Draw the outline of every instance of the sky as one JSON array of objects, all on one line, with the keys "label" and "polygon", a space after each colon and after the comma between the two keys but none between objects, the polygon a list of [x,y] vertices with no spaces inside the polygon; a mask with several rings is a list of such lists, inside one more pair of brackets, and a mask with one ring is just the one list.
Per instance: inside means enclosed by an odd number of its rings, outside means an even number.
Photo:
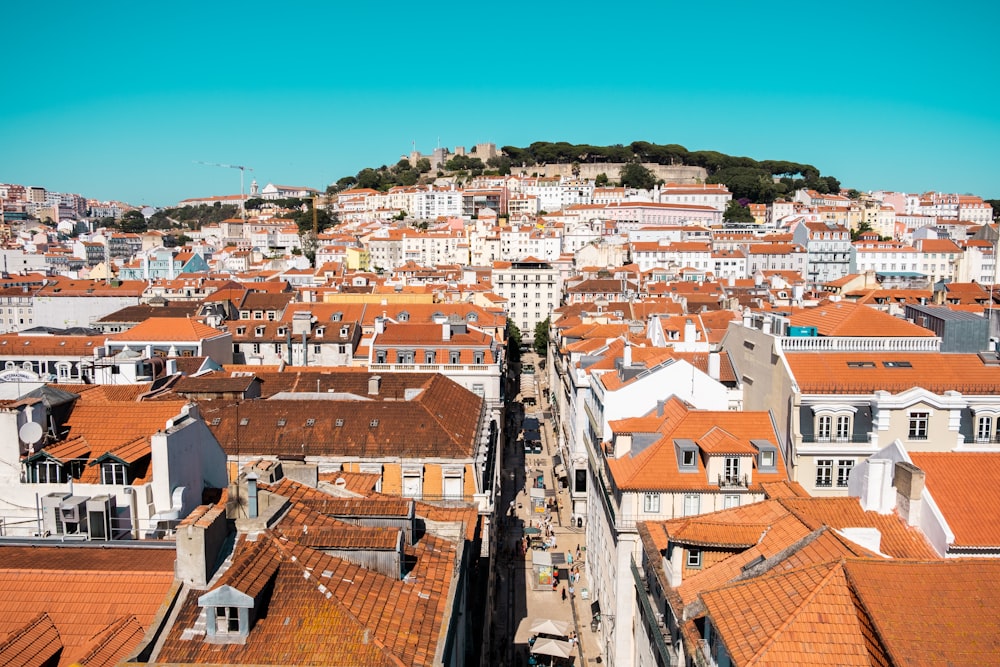
[{"label": "sky", "polygon": [[367,166],[392,165],[414,147],[422,152],[486,142],[524,147],[537,140],[606,145],[645,141],[744,156],[809,163],[857,190],[944,191],[1000,198],[1000,40],[992,38],[1000,4],[979,1],[794,3],[656,1],[592,2],[333,2],[64,2],[16,3],[6,8],[0,55],[7,75],[0,92],[0,181],[140,205],[170,206],[185,198],[239,193],[241,171],[198,162],[247,166],[245,190],[251,181],[321,188]]}]

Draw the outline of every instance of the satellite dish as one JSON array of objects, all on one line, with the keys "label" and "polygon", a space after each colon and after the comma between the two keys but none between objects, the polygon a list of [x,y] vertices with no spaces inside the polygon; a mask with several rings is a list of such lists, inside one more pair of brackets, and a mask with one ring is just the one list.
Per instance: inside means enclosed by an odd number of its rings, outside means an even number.
[{"label": "satellite dish", "polygon": [[35,422],[28,422],[19,428],[19,436],[22,441],[29,445],[33,445],[41,440],[44,432],[42,426]]}]

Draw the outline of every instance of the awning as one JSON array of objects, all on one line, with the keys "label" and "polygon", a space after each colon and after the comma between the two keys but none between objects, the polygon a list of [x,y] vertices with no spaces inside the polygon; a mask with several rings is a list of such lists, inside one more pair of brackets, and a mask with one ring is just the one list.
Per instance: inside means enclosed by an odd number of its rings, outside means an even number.
[{"label": "awning", "polygon": [[562,621],[551,619],[538,619],[531,624],[530,628],[530,632],[540,634],[562,636],[567,636],[570,629],[570,623],[566,621]]},{"label": "awning", "polygon": [[535,644],[531,648],[532,653],[548,655],[563,658],[568,658],[571,654],[572,650],[572,646],[569,642],[553,639],[538,639]]}]

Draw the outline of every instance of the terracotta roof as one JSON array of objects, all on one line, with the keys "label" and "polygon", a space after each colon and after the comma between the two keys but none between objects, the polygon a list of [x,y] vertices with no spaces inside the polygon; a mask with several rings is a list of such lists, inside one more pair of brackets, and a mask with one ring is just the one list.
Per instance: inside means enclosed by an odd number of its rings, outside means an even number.
[{"label": "terracotta roof", "polygon": [[247,559],[270,561],[274,569],[272,589],[266,600],[266,614],[259,614],[245,644],[208,644],[201,633],[186,641],[182,635],[194,629],[201,611],[193,595],[184,602],[156,660],[160,662],[285,664],[424,665],[432,664],[443,624],[456,554],[455,545],[427,533],[407,552],[414,563],[406,579],[393,578],[293,542],[284,543],[263,532],[253,544],[240,539],[233,558],[234,566]]},{"label": "terracotta roof", "polygon": [[[755,440],[768,441],[775,445],[779,442],[768,412],[738,412],[697,410],[691,409],[674,396],[664,404],[663,415],[657,415],[655,409],[643,417],[613,421],[609,423],[614,433],[658,433],[661,437],[636,455],[608,459],[608,468],[618,489],[631,491],[718,488],[708,480],[703,457],[696,457],[697,473],[680,471],[674,444],[677,439],[693,440],[705,454],[730,453],[750,454],[756,451],[750,441]],[[760,472],[754,463],[751,488],[759,488],[759,484],[766,481],[779,481],[787,478],[780,450],[776,450],[776,469],[774,473]],[[701,445],[705,437],[709,450]],[[722,447],[719,451],[709,451],[713,447]]]},{"label": "terracotta roof", "polygon": [[146,439],[155,432],[166,429],[166,421],[179,415],[186,402],[176,401],[160,401],[139,403],[116,403],[113,410],[104,404],[89,404],[85,402],[76,405],[66,424],[72,437],[85,437],[93,448],[91,453],[99,455],[129,444],[140,438]]},{"label": "terracotta roof", "polygon": [[837,563],[827,563],[753,579],[704,593],[700,596],[736,665],[828,665],[832,656],[838,666],[870,667],[872,662],[845,574]]},{"label": "terracotta roof", "polygon": [[993,559],[950,559],[931,562],[905,562],[851,559],[842,566],[858,602],[858,607],[870,620],[876,635],[884,646],[893,664],[919,666],[944,665],[972,665],[991,661],[1000,651],[1000,634],[997,623],[1000,618],[1000,561]]},{"label": "terracotta roof", "polygon": [[[285,454],[315,456],[411,457],[438,456],[451,459],[467,459],[473,454],[483,399],[442,375],[406,374],[385,374],[378,396],[368,396],[369,373],[338,373],[325,376],[326,385],[321,392],[333,389],[342,395],[322,399],[296,398],[260,400],[219,406],[203,405],[203,417],[224,449],[230,454],[272,456]],[[265,375],[265,387],[274,391],[272,379],[281,375]],[[317,384],[315,380],[301,388],[314,393]]]},{"label": "terracotta roof", "polygon": [[983,492],[983,488],[997,488],[1000,484],[1000,452],[957,452],[937,453],[911,452],[910,457],[914,464],[925,472],[925,485],[954,535],[953,546],[995,548],[1000,547],[1000,498],[996,494]]},{"label": "terracotta roof", "polygon": [[42,612],[23,627],[11,633],[0,645],[0,664],[21,667],[43,667],[50,664],[63,648],[58,631],[51,619],[46,613]]},{"label": "terracotta roof", "polygon": [[[63,648],[58,665],[67,665],[82,661],[84,655],[107,656],[114,652],[110,662],[121,660],[137,645],[143,633],[128,633],[126,624],[120,629],[125,635],[112,640],[110,626],[133,617],[143,628],[149,628],[173,584],[175,550],[165,549],[0,546],[0,637],[19,631],[44,612],[55,626]],[[112,651],[111,641],[117,641],[122,652]],[[102,650],[97,650],[102,641],[110,643]]]},{"label": "terracotta roof", "polygon": [[921,387],[933,393],[940,394],[950,390],[981,395],[1000,393],[1000,366],[989,366],[976,354],[921,352],[902,353],[852,352],[788,352],[785,356],[796,382],[804,394],[851,393],[869,393],[880,390],[898,393],[916,387]]},{"label": "terracotta roof", "polygon": [[789,317],[790,324],[794,326],[815,326],[820,336],[857,337],[875,336],[880,337],[934,337],[934,333],[920,326],[866,306],[844,301],[839,301],[818,307],[798,310]]},{"label": "terracotta roof", "polygon": [[112,667],[128,656],[143,641],[145,634],[145,630],[134,615],[114,620],[107,628],[95,635],[89,646],[85,646],[82,657],[78,660],[79,664],[89,667],[98,667],[103,666]]},{"label": "terracotta roof", "polygon": [[174,318],[152,317],[126,331],[108,336],[109,340],[117,342],[151,342],[155,341],[192,342],[215,338],[226,334],[193,318]]},{"label": "terracotta roof", "polygon": [[843,497],[799,498],[784,498],[777,501],[812,529],[825,525],[838,530],[860,527],[870,527],[878,529],[880,536],[880,551],[885,554],[894,558],[909,558],[932,559],[938,556],[919,529],[906,525],[896,514],[882,514],[863,510],[857,498]]}]

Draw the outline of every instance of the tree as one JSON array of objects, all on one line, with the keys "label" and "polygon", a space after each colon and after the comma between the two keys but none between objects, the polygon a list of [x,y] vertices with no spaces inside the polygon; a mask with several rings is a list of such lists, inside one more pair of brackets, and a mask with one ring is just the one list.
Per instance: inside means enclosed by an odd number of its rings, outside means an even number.
[{"label": "tree", "polygon": [[131,210],[124,213],[119,224],[120,231],[127,233],[142,233],[147,231],[147,223],[145,218],[141,212],[137,210]]},{"label": "tree", "polygon": [[622,167],[620,171],[620,180],[622,186],[648,190],[653,188],[656,184],[656,178],[653,172],[638,162],[629,162]]},{"label": "tree", "polygon": [[536,324],[534,331],[534,342],[533,346],[534,350],[542,359],[546,358],[549,341],[549,337],[550,317]]},{"label": "tree", "polygon": [[430,159],[422,157],[418,159],[416,164],[416,168],[419,173],[428,173],[431,169]]},{"label": "tree", "polygon": [[603,173],[599,173],[595,178],[595,187],[607,187],[609,180],[607,174]]},{"label": "tree", "polygon": [[723,220],[727,222],[753,222],[754,218],[748,207],[742,205],[739,201],[734,199],[729,201],[726,210],[723,215]]},{"label": "tree", "polygon": [[522,335],[520,330],[512,320],[507,319],[507,339],[508,359],[511,361],[517,361],[520,357],[520,349],[522,342]]}]

